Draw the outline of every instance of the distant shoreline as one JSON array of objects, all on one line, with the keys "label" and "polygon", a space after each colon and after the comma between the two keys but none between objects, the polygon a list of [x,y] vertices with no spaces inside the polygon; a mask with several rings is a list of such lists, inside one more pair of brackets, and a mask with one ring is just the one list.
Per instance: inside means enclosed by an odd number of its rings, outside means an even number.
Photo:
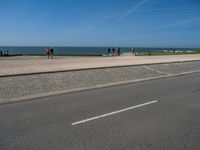
[{"label": "distant shoreline", "polygon": [[[99,54],[100,55],[96,54],[97,55],[93,54],[54,54],[54,56],[103,56]],[[20,54],[23,56],[46,56],[46,54]]]},{"label": "distant shoreline", "polygon": [[[63,56],[101,56],[108,53],[108,49],[109,47],[53,47],[56,55]],[[17,46],[0,46],[0,50],[7,51],[9,51],[9,54],[12,55],[45,55],[45,48],[47,47],[29,47],[21,46],[23,47]],[[135,47],[137,52],[143,53],[150,52],[161,52],[163,53],[164,51],[168,52],[173,50],[174,49],[177,51],[185,51],[183,52],[189,51],[193,51],[193,52],[197,49],[195,48],[156,48],[150,47],[152,48],[142,47]],[[130,53],[132,47],[119,47],[122,54],[123,53]],[[115,48],[115,52],[116,51],[118,47],[110,47],[111,49],[114,48]]]},{"label": "distant shoreline", "polygon": [[[155,56],[170,55],[185,55],[198,54],[200,53],[198,53],[194,51],[195,52],[136,52],[138,53],[134,56]],[[118,55],[109,55],[105,53],[103,54],[96,55],[94,54],[54,54],[54,56],[67,56],[65,57],[69,56],[70,58],[70,56],[75,57],[104,57],[108,56],[113,57]],[[10,57],[25,56],[46,56],[46,54],[11,54],[7,56],[0,56],[1,57]],[[125,56],[130,55],[128,56],[134,55],[130,52],[128,53],[122,53],[121,56]]]}]

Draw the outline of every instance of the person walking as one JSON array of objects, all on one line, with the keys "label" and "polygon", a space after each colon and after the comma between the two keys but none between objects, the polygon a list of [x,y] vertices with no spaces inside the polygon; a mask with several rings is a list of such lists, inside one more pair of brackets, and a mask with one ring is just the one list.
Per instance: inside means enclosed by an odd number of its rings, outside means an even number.
[{"label": "person walking", "polygon": [[46,54],[49,60],[50,56],[50,48],[46,48]]},{"label": "person walking", "polygon": [[115,55],[115,48],[112,48],[112,55]]},{"label": "person walking", "polygon": [[6,51],[4,49],[3,53],[3,56],[6,56]]},{"label": "person walking", "polygon": [[50,52],[51,59],[53,59],[54,51],[53,47],[52,49],[51,47]]},{"label": "person walking", "polygon": [[6,51],[6,56],[9,56],[9,51]]},{"label": "person walking", "polygon": [[107,51],[108,53],[109,56],[111,52],[111,49],[109,47]]},{"label": "person walking", "polygon": [[118,48],[117,51],[118,56],[120,56],[121,52],[120,53],[120,48]]},{"label": "person walking", "polygon": [[136,49],[134,48],[132,48],[132,54],[135,55],[136,53]]}]

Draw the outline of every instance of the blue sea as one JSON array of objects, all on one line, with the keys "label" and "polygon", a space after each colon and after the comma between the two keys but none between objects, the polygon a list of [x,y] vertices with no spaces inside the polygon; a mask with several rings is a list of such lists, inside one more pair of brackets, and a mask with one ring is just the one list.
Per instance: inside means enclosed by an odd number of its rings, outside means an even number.
[{"label": "blue sea", "polygon": [[[108,47],[53,47],[56,55],[101,55],[107,53]],[[12,55],[18,55],[16,54],[23,55],[27,55],[25,54],[32,55],[30,54],[38,55],[45,54],[45,50],[47,47],[24,47],[16,46],[18,47],[10,46],[0,46],[0,50],[10,51],[9,52],[9,54]],[[144,52],[167,51],[174,49],[172,48],[158,48],[136,47],[137,52]],[[175,48],[177,52],[178,51],[187,51],[189,52],[197,50],[194,48]],[[121,52],[123,53],[127,53],[131,52],[131,47],[120,47]],[[117,49],[117,47],[114,48]],[[111,48],[112,50],[112,47]]]}]

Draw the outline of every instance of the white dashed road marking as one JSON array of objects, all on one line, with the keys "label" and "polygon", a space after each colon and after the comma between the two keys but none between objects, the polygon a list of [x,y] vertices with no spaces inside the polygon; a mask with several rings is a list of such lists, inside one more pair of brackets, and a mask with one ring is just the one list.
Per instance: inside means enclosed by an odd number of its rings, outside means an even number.
[{"label": "white dashed road marking", "polygon": [[120,113],[134,109],[148,105],[153,104],[159,102],[155,100],[156,101],[152,101],[145,103],[141,104],[131,107],[120,110],[105,114],[93,117],[88,119],[84,119],[84,120],[72,123],[72,126],[77,125],[91,121],[102,118],[116,114]]}]

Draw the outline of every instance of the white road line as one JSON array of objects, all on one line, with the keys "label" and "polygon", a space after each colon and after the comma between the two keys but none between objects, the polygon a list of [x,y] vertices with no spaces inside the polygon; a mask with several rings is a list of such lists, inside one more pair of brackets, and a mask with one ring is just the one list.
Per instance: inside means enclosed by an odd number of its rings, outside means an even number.
[{"label": "white road line", "polygon": [[94,117],[80,121],[72,123],[72,126],[77,125],[88,122],[94,120],[98,119],[112,115],[119,113],[126,112],[124,111],[129,111],[129,110],[141,107],[155,103],[159,102],[156,100],[154,101],[152,101],[138,105],[131,107],[120,110],[105,114]]}]

